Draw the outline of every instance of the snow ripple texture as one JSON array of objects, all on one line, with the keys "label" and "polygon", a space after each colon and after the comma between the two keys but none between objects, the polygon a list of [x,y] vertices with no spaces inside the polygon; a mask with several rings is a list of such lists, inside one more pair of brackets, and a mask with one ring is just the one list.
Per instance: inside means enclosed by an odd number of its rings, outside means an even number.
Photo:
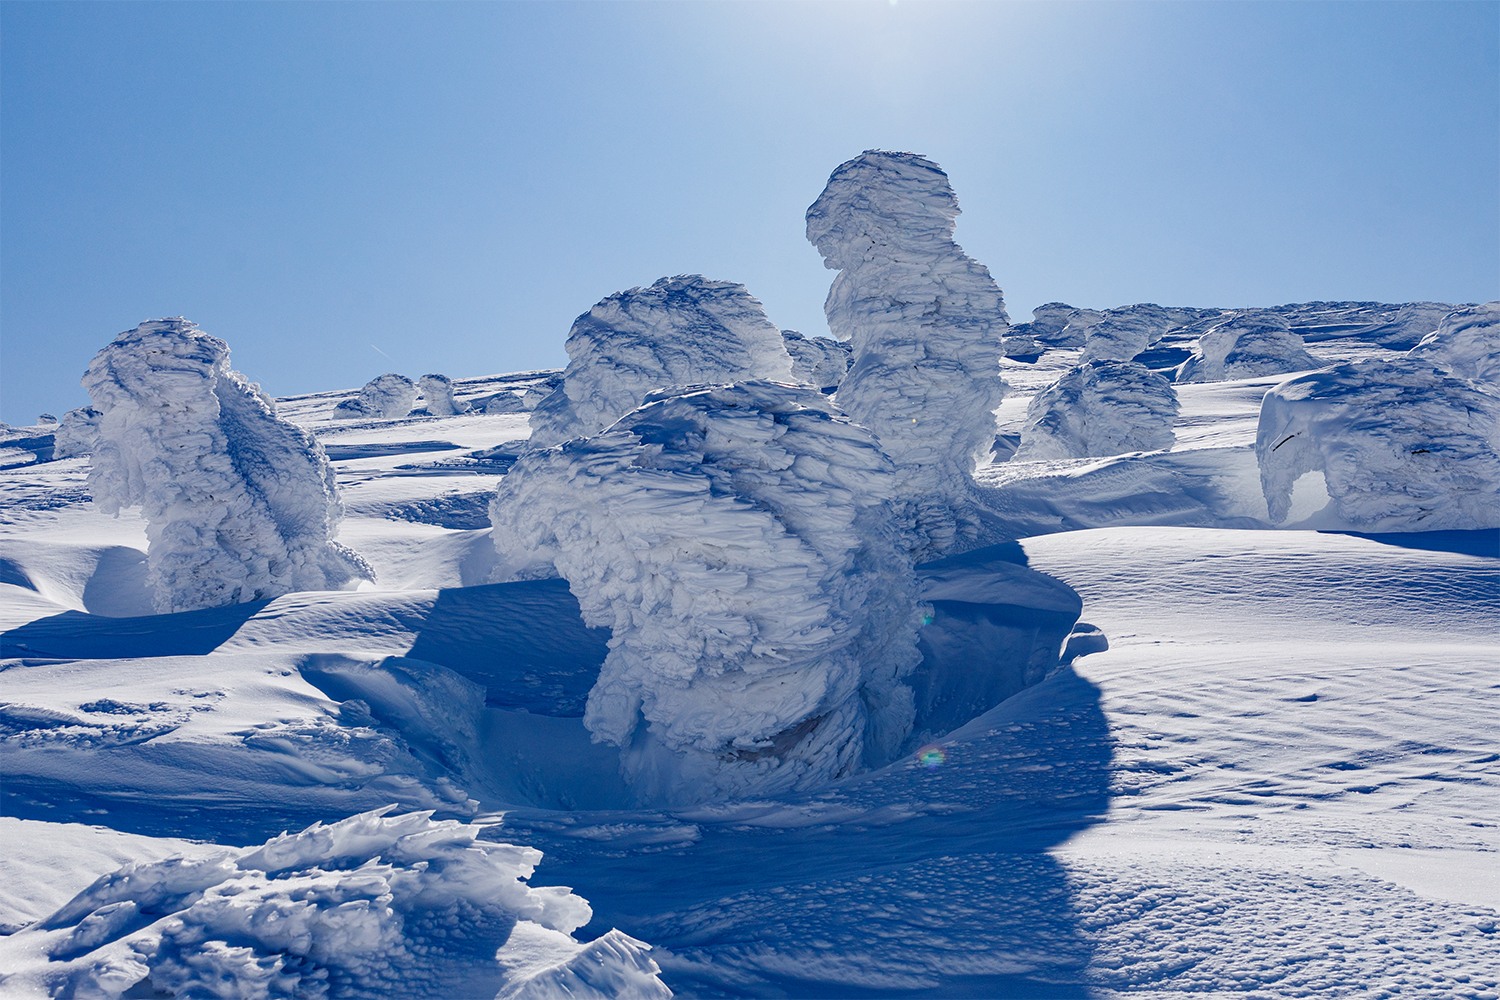
[{"label": "snow ripple texture", "polygon": [[1490,386],[1445,374],[1418,360],[1401,358],[1393,361],[1363,361],[1334,366],[1286,381],[1265,394],[1255,442],[1263,490],[1273,523],[1287,519],[1294,482],[1306,472],[1322,471],[1335,509],[1345,521],[1377,530],[1398,531],[1490,528],[1500,526],[1500,398]]},{"label": "snow ripple texture", "polygon": [[1014,461],[1112,456],[1130,452],[1169,449],[1175,441],[1173,425],[1180,409],[1175,387],[1167,377],[1130,361],[1092,361],[1072,369],[1031,399]]},{"label": "snow ripple texture", "polygon": [[334,471],[321,446],[307,431],[277,417],[272,400],[228,365],[229,347],[182,318],[146,322],[120,335],[96,355],[82,381],[100,415],[88,482],[95,503],[109,514],[139,504],[148,523],[148,576],[158,612],[170,613],[271,598],[294,591],[337,589],[359,578],[373,579],[373,570],[356,552],[332,540],[342,513]]},{"label": "snow ripple texture", "polygon": [[1436,330],[1428,335],[1409,352],[1409,356],[1444,369],[1457,377],[1490,383],[1500,383],[1500,300],[1457,310],[1444,316]]},{"label": "snow ripple texture", "polygon": [[568,581],[589,625],[613,628],[610,652],[589,699],[584,721],[596,741],[621,746],[624,773],[643,802],[675,804],[727,795],[768,794],[814,786],[892,758],[913,725],[912,693],[900,679],[917,664],[918,599],[910,552],[914,540],[895,469],[866,429],[847,420],[822,393],[776,382],[664,389],[601,435],[525,454],[501,484],[490,515],[504,576],[533,576],[551,562]]},{"label": "snow ripple texture", "polygon": [[952,506],[961,506],[977,463],[988,460],[997,427],[993,414],[1006,389],[999,375],[1002,339],[1010,327],[1001,291],[985,267],[967,255],[952,238],[959,205],[946,175],[937,164],[913,153],[868,151],[838,167],[807,214],[807,236],[836,275],[824,307],[833,336],[853,343],[852,364],[837,393],[837,402],[852,419],[873,430],[923,505],[923,525],[938,553],[953,547],[956,528]]},{"label": "snow ripple texture", "polygon": [[1324,362],[1307,352],[1301,337],[1291,331],[1289,321],[1283,316],[1262,311],[1239,315],[1213,326],[1200,336],[1193,346],[1193,354],[1177,368],[1176,381],[1180,383],[1220,381],[1302,371],[1322,367]]},{"label": "snow ripple texture", "polygon": [[645,944],[614,930],[586,946],[570,936],[593,916],[588,904],[565,888],[525,885],[543,854],[532,848],[477,840],[481,825],[432,820],[429,811],[388,817],[390,806],[273,839],[256,848],[227,848],[199,857],[132,864],[101,878],[56,912],[6,943],[26,945],[42,961],[7,978],[6,985],[48,995],[116,997],[146,980],[158,995],[243,998],[450,997],[498,996],[511,1000],[621,996],[669,998]]},{"label": "snow ripple texture", "polygon": [[688,275],[660,279],[648,288],[633,288],[604,298],[574,322],[565,346],[570,358],[562,388],[540,403],[530,418],[532,447],[547,447],[569,439],[594,435],[640,405],[651,391],[668,386],[722,382],[743,379],[792,380],[792,362],[781,333],[765,315],[762,305],[741,284]]}]

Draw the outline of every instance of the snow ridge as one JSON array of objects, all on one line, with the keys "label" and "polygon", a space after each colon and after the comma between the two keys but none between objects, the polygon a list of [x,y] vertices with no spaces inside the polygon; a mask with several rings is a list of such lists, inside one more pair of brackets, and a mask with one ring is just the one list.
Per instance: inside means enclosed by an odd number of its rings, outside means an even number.
[{"label": "snow ridge", "polygon": [[109,514],[140,503],[148,525],[148,576],[157,610],[166,613],[272,598],[292,591],[336,589],[374,573],[361,556],[332,540],[342,513],[334,472],[320,444],[306,431],[277,417],[272,400],[228,365],[229,347],[182,318],[150,321],[122,334],[97,354],[82,381],[100,415],[88,484],[96,504]]},{"label": "snow ridge", "polygon": [[1112,456],[1130,452],[1169,449],[1175,441],[1174,423],[1180,408],[1175,388],[1168,378],[1136,362],[1100,360],[1075,367],[1031,399],[1014,461]]}]

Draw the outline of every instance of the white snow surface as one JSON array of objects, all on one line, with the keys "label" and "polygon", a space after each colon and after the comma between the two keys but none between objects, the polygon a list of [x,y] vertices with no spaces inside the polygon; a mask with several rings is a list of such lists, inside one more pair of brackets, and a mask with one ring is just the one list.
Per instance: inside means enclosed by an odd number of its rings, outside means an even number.
[{"label": "white snow surface", "polygon": [[1410,357],[1439,367],[1458,377],[1496,385],[1500,383],[1500,300],[1453,311],[1443,316],[1436,330],[1424,337],[1409,353]]},{"label": "white snow surface", "polygon": [[100,414],[88,483],[96,504],[107,513],[140,504],[147,522],[149,582],[157,611],[174,612],[270,598],[293,591],[335,589],[373,574],[362,556],[333,540],[341,514],[336,477],[321,446],[311,434],[277,417],[273,401],[228,365],[229,347],[180,318],[147,322],[118,336],[95,357],[82,381]]},{"label": "white snow surface", "polygon": [[663,278],[646,288],[634,288],[606,297],[575,321],[565,344],[570,360],[561,389],[532,412],[532,445],[543,448],[574,437],[594,435],[642,403],[651,391],[673,385],[700,384],[745,379],[792,380],[792,361],[780,332],[765,315],[762,305],[739,283],[711,280],[697,274]]},{"label": "white snow surface", "polygon": [[912,693],[900,680],[916,663],[917,600],[910,551],[913,544],[895,471],[867,430],[843,417],[822,393],[776,382],[741,383],[661,390],[602,434],[525,454],[502,483],[491,510],[502,579],[526,579],[555,566],[578,597],[586,623],[613,629],[609,655],[589,698],[584,722],[596,739],[621,747],[624,770],[642,803],[676,804],[731,795],[762,794],[812,787],[892,758],[912,728]]},{"label": "white snow surface", "polygon": [[1321,367],[1325,362],[1308,353],[1300,336],[1292,332],[1288,319],[1274,313],[1254,312],[1234,316],[1205,330],[1193,345],[1193,354],[1177,368],[1176,382],[1218,381],[1300,371]]},{"label": "white snow surface", "polygon": [[1401,531],[1490,528],[1500,526],[1500,396],[1492,383],[1482,384],[1446,374],[1419,359],[1402,358],[1388,361],[1371,360],[1338,365],[1288,380],[1265,394],[1255,444],[1262,484],[1272,521],[1286,520],[1295,484],[1303,474],[1321,472],[1340,517],[1366,530]]},{"label": "white snow surface", "polygon": [[1072,369],[1051,385],[1031,398],[1014,461],[1112,456],[1135,451],[1170,449],[1175,440],[1173,426],[1180,408],[1175,387],[1167,377],[1130,361],[1091,361]]},{"label": "white snow surface", "polygon": [[855,421],[871,429],[907,480],[906,488],[924,504],[922,523],[936,553],[948,550],[956,542],[955,516],[966,521],[965,500],[975,465],[988,459],[995,434],[993,412],[1006,391],[998,373],[1002,339],[1010,326],[1000,289],[984,266],[970,257],[952,240],[959,205],[946,174],[934,162],[910,153],[868,151],[838,167],[807,213],[807,235],[830,269],[838,270],[824,307],[833,336],[852,343],[852,363],[835,396],[840,407]]}]

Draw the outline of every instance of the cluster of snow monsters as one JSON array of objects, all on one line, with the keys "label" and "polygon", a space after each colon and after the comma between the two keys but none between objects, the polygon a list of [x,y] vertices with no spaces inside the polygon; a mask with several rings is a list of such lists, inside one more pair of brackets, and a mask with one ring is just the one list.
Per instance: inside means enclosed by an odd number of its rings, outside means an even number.
[{"label": "cluster of snow monsters", "polygon": [[228,365],[228,346],[180,318],[147,322],[119,336],[95,356],[83,380],[96,411],[89,488],[96,504],[109,513],[140,504],[148,526],[148,574],[157,611],[168,613],[272,598],[292,591],[337,589],[374,574],[362,556],[332,540],[342,513],[334,472],[320,444],[306,431],[277,417],[272,400]]},{"label": "cluster of snow monsters", "polygon": [[[356,395],[339,403],[334,413],[336,419],[389,419],[405,417],[414,413],[430,416],[449,416],[468,411],[468,406],[454,400],[452,380],[442,374],[425,374],[417,382],[397,373],[385,373],[371,380]],[[425,401],[424,409],[413,411],[419,393]]]},{"label": "cluster of snow monsters", "polygon": [[259,848],[224,848],[207,856],[129,865],[98,880],[56,912],[6,942],[26,949],[38,962],[7,977],[5,986],[37,995],[114,998],[123,994],[237,998],[402,996],[414,998],[495,997],[499,1000],[671,996],[646,945],[614,929],[587,945],[571,937],[593,915],[588,904],[565,888],[535,888],[526,884],[542,854],[535,849],[478,840],[482,826],[432,819],[427,811],[389,817],[389,807],[269,840]]},{"label": "cluster of snow monsters", "polygon": [[1500,396],[1495,379],[1500,372],[1500,301],[1452,312],[1406,356],[1387,361],[1364,361],[1333,366],[1286,381],[1265,394],[1255,444],[1270,519],[1280,524],[1288,516],[1295,480],[1308,472],[1322,472],[1332,502],[1342,520],[1372,529],[1403,531],[1500,527]]}]

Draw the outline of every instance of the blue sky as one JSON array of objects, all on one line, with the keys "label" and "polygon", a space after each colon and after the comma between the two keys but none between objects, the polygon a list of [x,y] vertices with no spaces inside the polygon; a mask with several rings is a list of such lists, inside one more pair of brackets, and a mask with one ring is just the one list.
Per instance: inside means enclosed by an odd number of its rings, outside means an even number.
[{"label": "blue sky", "polygon": [[947,168],[962,203],[957,239],[995,274],[1017,320],[1045,300],[1104,307],[1134,302],[1235,306],[1321,299],[1477,301],[1500,298],[1500,3],[887,3],[826,4],[3,3],[0,25],[0,418],[16,425],[87,401],[76,381],[96,349],[145,318],[183,314],[231,344],[235,366],[276,394],[355,386],[384,371],[469,375],[561,365],[570,322],[605,294],[680,272],[745,282],[779,326],[825,334],[821,308],[831,275],[803,236],[803,215],[835,165],[869,147],[917,150]]}]

